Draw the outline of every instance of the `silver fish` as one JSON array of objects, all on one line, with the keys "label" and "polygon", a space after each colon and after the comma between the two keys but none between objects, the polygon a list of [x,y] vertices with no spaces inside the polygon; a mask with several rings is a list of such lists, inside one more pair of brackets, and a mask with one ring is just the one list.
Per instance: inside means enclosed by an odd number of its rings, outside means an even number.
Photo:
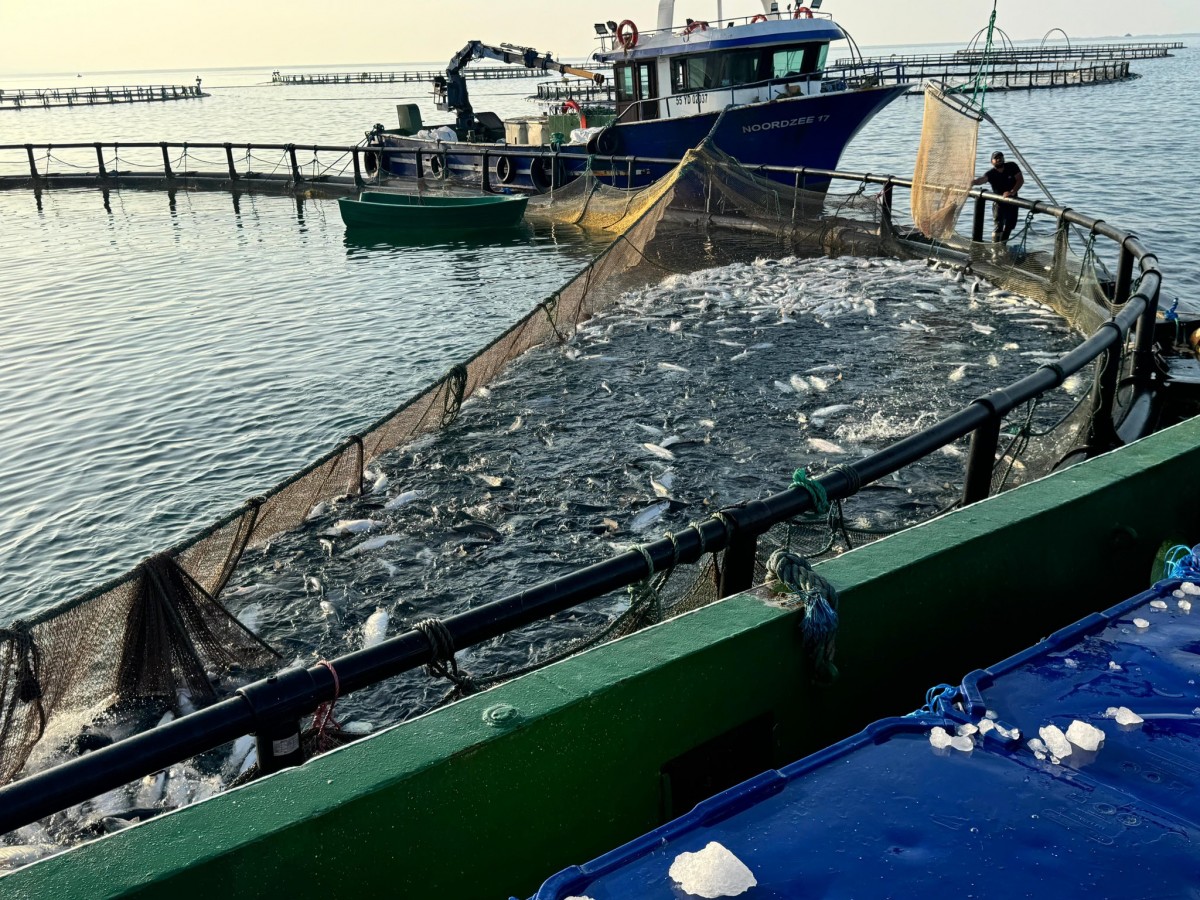
[{"label": "silver fish", "polygon": [[677,458],[671,451],[657,444],[646,442],[642,446],[653,455],[667,461],[673,461]]},{"label": "silver fish", "polygon": [[665,514],[670,507],[670,501],[663,500],[644,509],[635,516],[629,523],[630,530],[637,532],[644,531]]},{"label": "silver fish", "polygon": [[365,533],[382,528],[384,523],[369,519],[358,519],[356,520],[339,520],[330,528],[323,533],[329,536],[344,536]]},{"label": "silver fish", "polygon": [[389,613],[382,607],[377,607],[375,612],[365,621],[363,628],[363,649],[374,646],[382,642],[386,637],[387,628],[389,623]]},{"label": "silver fish", "polygon": [[417,489],[403,492],[390,500],[385,504],[384,509],[389,511],[401,508],[420,498],[423,495]]},{"label": "silver fish", "polygon": [[846,453],[844,449],[838,445],[830,441],[818,438],[809,438],[808,443],[809,447],[817,452],[835,454],[839,454]]}]

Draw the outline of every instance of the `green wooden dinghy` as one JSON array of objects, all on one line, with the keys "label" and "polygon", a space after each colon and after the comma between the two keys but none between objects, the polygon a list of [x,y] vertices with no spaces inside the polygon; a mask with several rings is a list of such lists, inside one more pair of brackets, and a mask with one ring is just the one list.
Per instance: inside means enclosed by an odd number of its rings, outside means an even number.
[{"label": "green wooden dinghy", "polygon": [[377,192],[362,192],[358,199],[338,198],[343,222],[350,228],[382,228],[411,230],[472,231],[515,227],[522,221],[529,197],[513,195],[489,195],[474,197],[449,197]]}]

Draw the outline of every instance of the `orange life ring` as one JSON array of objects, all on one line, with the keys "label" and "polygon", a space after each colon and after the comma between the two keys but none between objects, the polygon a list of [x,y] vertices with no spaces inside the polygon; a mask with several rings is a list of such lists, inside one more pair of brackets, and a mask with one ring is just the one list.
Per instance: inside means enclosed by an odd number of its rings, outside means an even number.
[{"label": "orange life ring", "polygon": [[626,19],[619,24],[616,31],[616,39],[618,44],[625,50],[629,50],[636,46],[638,42],[639,33],[636,25],[632,20]]},{"label": "orange life ring", "polygon": [[706,31],[709,27],[709,23],[705,21],[693,21],[687,25],[682,33],[685,35],[691,34],[697,31]]},{"label": "orange life ring", "polygon": [[794,10],[793,18],[806,18],[811,19],[814,17],[811,9],[805,6],[799,6]]},{"label": "orange life ring", "polygon": [[569,98],[563,105],[564,112],[572,110],[579,115],[580,123],[580,127],[584,129],[588,128],[586,118],[579,104],[575,101]]},{"label": "orange life ring", "polygon": [[768,21],[767,15],[762,14],[757,14],[751,18],[750,23],[751,24]]}]

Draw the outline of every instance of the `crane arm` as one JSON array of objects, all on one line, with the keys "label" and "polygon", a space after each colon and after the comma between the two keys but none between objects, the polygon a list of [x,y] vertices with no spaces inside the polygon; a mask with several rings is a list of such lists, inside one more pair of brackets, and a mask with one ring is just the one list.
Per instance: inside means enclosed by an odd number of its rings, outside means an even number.
[{"label": "crane arm", "polygon": [[505,63],[543,71],[551,71],[588,79],[600,86],[605,82],[604,74],[567,65],[554,60],[551,54],[539,54],[535,49],[510,45],[492,46],[473,39],[453,57],[447,68],[445,77],[440,76],[434,80],[435,100],[438,110],[456,112],[456,128],[462,136],[475,129],[475,117],[470,101],[463,70],[473,59],[490,59]]}]

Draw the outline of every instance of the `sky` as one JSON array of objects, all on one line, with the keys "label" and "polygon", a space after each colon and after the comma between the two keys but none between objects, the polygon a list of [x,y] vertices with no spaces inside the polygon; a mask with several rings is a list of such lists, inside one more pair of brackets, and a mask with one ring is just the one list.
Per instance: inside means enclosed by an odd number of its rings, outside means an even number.
[{"label": "sky", "polygon": [[[592,23],[629,18],[644,29],[654,26],[659,0],[401,0],[383,4],[377,0],[205,0],[201,3],[169,3],[157,0],[0,0],[0,73],[14,74],[227,68],[231,67],[280,68],[299,65],[446,61],[470,39],[525,44],[567,59],[587,57],[594,48]],[[1133,5],[1126,0],[998,0],[998,23],[1012,39],[1039,39],[1052,28],[1063,28],[1073,40],[1102,36],[1200,33],[1200,0],[1147,0]],[[993,0],[825,0],[822,11],[831,12],[862,46],[966,41],[987,24]],[[717,0],[676,0],[675,18],[716,19]],[[760,0],[723,0],[724,17],[745,16],[761,11]]]}]

